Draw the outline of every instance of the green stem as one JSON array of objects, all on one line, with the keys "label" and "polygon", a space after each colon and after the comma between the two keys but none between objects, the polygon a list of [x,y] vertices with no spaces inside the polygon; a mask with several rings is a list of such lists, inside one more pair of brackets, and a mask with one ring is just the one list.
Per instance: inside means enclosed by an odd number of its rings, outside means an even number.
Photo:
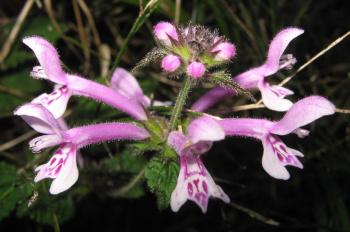
[{"label": "green stem", "polygon": [[140,28],[144,23],[147,18],[151,15],[156,8],[157,5],[160,0],[150,0],[147,4],[143,10],[141,10],[139,15],[132,26],[132,27],[124,41],[121,48],[120,49],[115,60],[114,61],[112,68],[110,72],[113,72],[118,65],[127,47],[130,40],[133,36]]},{"label": "green stem", "polygon": [[174,130],[177,127],[177,123],[178,119],[180,116],[184,106],[189,92],[191,88],[192,79],[190,77],[186,77],[186,79],[185,79],[182,87],[177,98],[175,105],[173,109],[170,121],[170,131]]},{"label": "green stem", "polygon": [[55,212],[52,213],[53,221],[53,226],[54,232],[60,232],[60,227],[59,223],[58,218]]}]

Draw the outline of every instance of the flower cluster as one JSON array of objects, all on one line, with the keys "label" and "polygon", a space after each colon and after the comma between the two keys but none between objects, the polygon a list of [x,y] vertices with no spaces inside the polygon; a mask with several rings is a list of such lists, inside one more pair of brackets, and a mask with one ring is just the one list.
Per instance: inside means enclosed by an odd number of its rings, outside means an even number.
[{"label": "flower cluster", "polygon": [[161,66],[165,72],[174,72],[183,66],[182,68],[186,71],[187,75],[195,79],[203,77],[206,73],[208,68],[228,61],[234,57],[236,50],[234,44],[229,42],[223,37],[218,35],[218,33],[214,31],[214,32],[202,26],[196,26],[190,25],[184,28],[175,26],[168,22],[159,22],[154,28],[154,33],[155,37],[164,48],[167,54],[161,61]]},{"label": "flower cluster", "polygon": [[[69,189],[78,180],[77,151],[87,145],[114,140],[152,140],[156,133],[148,125],[157,116],[155,112],[151,112],[150,104],[171,107],[169,102],[152,101],[143,92],[134,76],[122,68],[117,68],[113,74],[110,87],[98,83],[79,76],[66,73],[63,69],[56,49],[45,39],[38,37],[29,37],[22,40],[35,53],[40,65],[34,67],[31,73],[32,77],[51,81],[55,83],[53,92],[41,95],[16,109],[14,114],[20,116],[35,130],[43,135],[28,142],[33,152],[40,152],[44,149],[54,146],[59,146],[49,161],[35,169],[38,172],[34,182],[47,178],[54,179],[50,188],[50,193],[57,194]],[[179,155],[172,158],[179,160],[180,170],[176,186],[171,195],[170,205],[173,211],[177,211],[188,199],[194,202],[206,213],[209,198],[214,197],[229,203],[229,197],[214,181],[202,161],[202,155],[211,149],[213,142],[223,140],[227,136],[251,137],[261,141],[264,149],[262,160],[263,169],[272,177],[285,180],[291,178],[286,166],[304,167],[298,159],[304,155],[297,150],[287,147],[278,136],[294,134],[302,138],[310,133],[302,127],[324,116],[334,114],[335,106],[322,96],[310,96],[293,103],[283,97],[294,92],[278,86],[270,86],[265,78],[283,68],[288,68],[296,62],[291,55],[282,55],[291,40],[301,34],[303,30],[296,28],[287,28],[278,33],[271,43],[266,62],[262,65],[234,77],[233,80],[246,89],[259,88],[262,94],[263,101],[268,108],[279,111],[287,111],[279,121],[272,121],[265,119],[241,118],[221,118],[213,115],[205,114],[196,118],[190,118],[189,124],[179,124],[178,118],[189,90],[190,86],[186,85],[186,90],[182,89],[177,100],[170,120],[163,119],[167,122],[163,131],[165,138],[156,141],[165,146],[169,146]],[[177,27],[167,22],[160,22],[154,28],[154,34],[165,54],[162,58],[161,65],[165,72],[178,72],[180,68],[188,80],[210,76],[209,68],[229,61],[235,54],[235,46],[222,37],[202,26]],[[70,96],[82,96],[104,103],[129,115],[134,118],[135,122],[110,122],[82,126],[69,129],[63,118]],[[213,105],[224,97],[236,95],[235,90],[216,87],[197,101],[191,108],[197,111],[202,111]]]}]

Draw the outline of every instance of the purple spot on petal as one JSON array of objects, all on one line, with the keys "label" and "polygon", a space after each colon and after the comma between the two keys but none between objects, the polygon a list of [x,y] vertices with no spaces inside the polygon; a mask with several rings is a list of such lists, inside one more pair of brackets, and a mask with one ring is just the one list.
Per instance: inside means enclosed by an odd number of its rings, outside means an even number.
[{"label": "purple spot on petal", "polygon": [[193,181],[195,185],[197,191],[199,191],[198,185],[199,181],[199,179],[196,179]]},{"label": "purple spot on petal", "polygon": [[193,195],[193,187],[191,183],[188,183],[187,188],[188,193],[190,197]]},{"label": "purple spot on petal", "polygon": [[56,160],[56,158],[54,156],[51,160],[50,165],[53,165]]},{"label": "purple spot on petal", "polygon": [[60,165],[56,168],[55,173],[56,176],[60,171],[62,167],[62,165]]},{"label": "purple spot on petal", "polygon": [[203,180],[202,182],[202,186],[205,193],[208,193],[208,187],[206,181]]},{"label": "purple spot on petal", "polygon": [[277,156],[280,161],[283,162],[285,161],[285,159],[283,155],[282,155],[278,152],[277,151]]}]

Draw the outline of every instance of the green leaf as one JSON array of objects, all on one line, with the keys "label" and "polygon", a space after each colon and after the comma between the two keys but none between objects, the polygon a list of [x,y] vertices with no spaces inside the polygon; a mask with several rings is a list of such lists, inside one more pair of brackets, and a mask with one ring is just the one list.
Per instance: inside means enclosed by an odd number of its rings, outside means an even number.
[{"label": "green leaf", "polygon": [[17,175],[16,171],[16,167],[3,162],[0,162],[0,188],[5,187],[11,185],[15,182]]},{"label": "green leaf", "polygon": [[160,210],[167,208],[169,205],[171,194],[176,186],[179,170],[179,165],[177,161],[171,160],[162,160],[156,157],[151,160],[147,166],[145,173],[146,180],[151,192],[155,193],[157,197],[157,205]]},{"label": "green leaf", "polygon": [[15,166],[4,163],[0,163],[0,217],[0,221],[10,214],[15,208],[19,204],[26,203],[26,201],[31,194],[34,186],[30,183],[19,183],[18,177]]},{"label": "green leaf", "polygon": [[146,160],[143,156],[136,156],[133,151],[132,148],[128,147],[120,154],[118,154],[109,159],[105,159],[103,163],[103,168],[109,172],[126,172],[131,173],[133,174],[138,172],[145,166]]},{"label": "green leaf", "polygon": [[0,110],[0,114],[7,114],[12,112],[17,106],[22,104],[25,100],[26,96],[37,93],[42,87],[43,83],[39,81],[35,80],[29,76],[29,70],[25,70],[23,71],[14,73],[14,74],[3,76],[0,81],[0,85],[4,87],[17,92],[21,94],[22,97],[18,96],[11,95],[6,93],[0,93],[0,103],[1,107]]},{"label": "green leaf", "polygon": [[143,186],[140,184],[139,184],[135,186],[126,193],[124,193],[122,197],[127,198],[136,199],[141,197],[145,195],[145,191]]},{"label": "green leaf", "polygon": [[[22,37],[35,35],[44,37],[46,39],[52,42],[56,41],[60,36],[54,28],[49,18],[47,17],[34,17],[30,22],[24,29],[22,35]],[[58,23],[63,33],[67,31],[68,29],[67,24],[62,23]]]},{"label": "green leaf", "polygon": [[17,213],[18,217],[28,216],[30,218],[41,224],[53,225],[53,217],[54,213],[57,216],[59,223],[66,221],[71,218],[74,214],[74,205],[72,200],[70,196],[66,196],[62,195],[58,196],[48,195],[46,188],[39,193],[37,201],[30,207],[24,204],[23,204],[18,208]]}]

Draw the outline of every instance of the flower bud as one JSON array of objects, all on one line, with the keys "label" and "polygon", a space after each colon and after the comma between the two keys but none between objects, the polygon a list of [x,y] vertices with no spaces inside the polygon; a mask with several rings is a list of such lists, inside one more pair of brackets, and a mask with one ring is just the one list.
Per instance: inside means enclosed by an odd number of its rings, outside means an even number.
[{"label": "flower bud", "polygon": [[175,55],[169,54],[162,59],[161,66],[162,67],[164,71],[169,72],[173,72],[178,69],[181,64],[181,61],[179,57]]},{"label": "flower bud", "polygon": [[196,79],[197,79],[203,76],[205,72],[205,68],[204,64],[195,61],[188,65],[187,70],[187,74],[192,77]]},{"label": "flower bud", "polygon": [[217,45],[217,46],[213,48],[211,52],[216,53],[215,58],[213,58],[217,61],[221,61],[230,60],[236,53],[236,49],[234,45],[234,44],[227,42],[222,42]]},{"label": "flower bud", "polygon": [[172,44],[170,38],[171,36],[171,39],[178,41],[178,35],[175,26],[168,22],[160,22],[154,26],[154,31],[155,37],[163,43],[168,46],[171,46]]}]

